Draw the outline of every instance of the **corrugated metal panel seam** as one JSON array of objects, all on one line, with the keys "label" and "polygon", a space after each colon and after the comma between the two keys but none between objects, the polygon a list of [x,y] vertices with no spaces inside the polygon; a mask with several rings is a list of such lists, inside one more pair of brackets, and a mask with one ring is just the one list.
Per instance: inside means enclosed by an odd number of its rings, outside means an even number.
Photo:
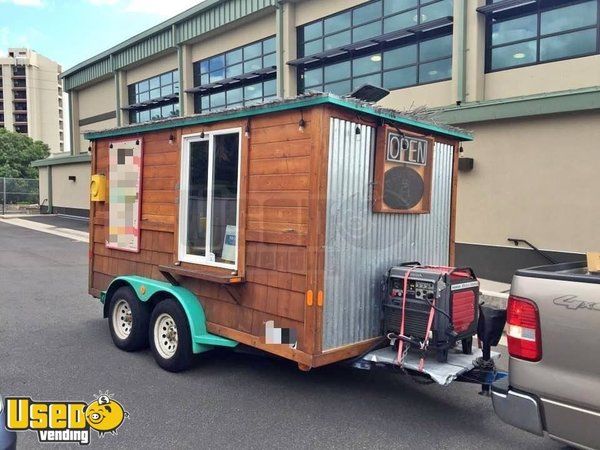
[{"label": "corrugated metal panel seam", "polygon": [[362,341],[377,336],[380,331],[380,309],[379,296],[381,280],[388,268],[403,261],[417,260],[430,264],[447,264],[449,260],[449,236],[452,180],[453,146],[438,143],[435,147],[431,213],[426,215],[372,214],[372,192],[375,134],[375,129],[360,124],[361,135],[354,134],[357,124],[333,118],[330,125],[330,152],[328,182],[328,205],[326,222],[325,293],[323,336],[323,348],[327,350]]},{"label": "corrugated metal panel seam", "polygon": [[64,82],[66,92],[70,90],[104,76],[114,71],[174,48],[179,45],[245,16],[276,5],[276,0],[231,0],[219,4],[195,16],[188,18],[137,43],[123,50],[112,55],[113,63],[111,68],[110,58],[103,59],[65,77]]}]

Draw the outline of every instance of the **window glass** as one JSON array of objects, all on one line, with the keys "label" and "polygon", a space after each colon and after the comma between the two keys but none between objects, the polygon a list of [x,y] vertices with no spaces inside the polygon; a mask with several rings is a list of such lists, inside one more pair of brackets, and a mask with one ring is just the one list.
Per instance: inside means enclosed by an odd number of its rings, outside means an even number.
[{"label": "window glass", "polygon": [[228,66],[236,64],[241,62],[242,60],[242,49],[239,49],[228,52],[226,55],[226,63]]},{"label": "window glass", "polygon": [[452,54],[452,36],[445,36],[440,38],[425,41],[420,44],[420,57],[419,55],[420,61],[426,61],[446,57]]},{"label": "window glass", "polygon": [[371,55],[353,60],[352,65],[352,76],[359,76],[364,75],[370,73],[377,72],[381,71],[381,59],[382,59],[380,54]]},{"label": "window glass", "polygon": [[230,78],[235,76],[240,75],[244,72],[242,64],[238,64],[231,66],[227,67],[226,72],[226,78]]},{"label": "window glass", "polygon": [[259,42],[254,44],[244,47],[244,53],[243,51],[244,59],[246,60],[250,59],[255,58],[261,55],[262,51],[261,43]]},{"label": "window glass", "polygon": [[186,252],[191,255],[206,256],[207,203],[208,193],[209,141],[190,142],[189,165],[188,208]]},{"label": "window glass", "polygon": [[389,15],[398,12],[406,10],[410,8],[413,8],[417,6],[417,0],[384,0],[384,15]]},{"label": "window glass", "polygon": [[323,43],[321,39],[318,39],[318,40],[310,42],[304,44],[304,55],[306,56],[315,54],[319,53],[323,51]]},{"label": "window glass", "polygon": [[323,25],[322,21],[318,21],[318,22],[308,25],[307,25],[303,27],[304,39],[308,41],[322,36],[323,32],[322,29],[322,25]]},{"label": "window glass", "polygon": [[254,99],[262,97],[262,84],[258,83],[260,84],[255,84],[247,86],[244,87],[244,95],[245,99]]},{"label": "window glass", "polygon": [[219,69],[221,70],[217,70],[210,73],[210,82],[212,83],[221,80],[225,78],[225,73],[223,69]]},{"label": "window glass", "polygon": [[324,38],[324,50],[328,50],[342,46],[351,42],[351,34],[350,30],[328,36]]},{"label": "window glass", "polygon": [[304,82],[305,86],[313,86],[318,84],[322,84],[323,80],[323,70],[321,67],[316,69],[308,70],[304,72]]},{"label": "window glass", "polygon": [[211,94],[210,96],[211,104],[211,108],[218,108],[224,106],[226,102],[225,99],[225,92],[218,92],[220,93]]},{"label": "window glass", "polygon": [[243,88],[237,88],[235,89],[231,89],[226,92],[227,100],[227,104],[233,104],[241,102],[243,99]]},{"label": "window glass", "polygon": [[531,38],[536,36],[537,32],[537,15],[529,15],[527,16],[492,24],[492,44],[495,45]]},{"label": "window glass", "polygon": [[381,22],[377,21],[372,23],[355,28],[352,33],[353,38],[353,42],[357,42],[378,36],[382,35]]},{"label": "window glass", "polygon": [[345,13],[339,14],[328,18],[324,20],[324,34],[329,34],[338,31],[350,28],[351,24],[351,15],[350,11]]},{"label": "window glass", "polygon": [[262,68],[262,62],[261,58],[257,58],[252,60],[244,62],[244,73],[248,73],[251,72],[256,71]]},{"label": "window glass", "polygon": [[224,55],[219,55],[221,56],[217,56],[210,59],[210,70],[211,72],[218,71],[222,71],[225,65],[225,60]]},{"label": "window glass", "polygon": [[161,81],[160,77],[155,77],[149,80],[149,88],[152,89],[160,87]]},{"label": "window glass", "polygon": [[276,91],[277,87],[276,84],[276,80],[271,80],[264,82],[263,91],[264,96],[266,97],[270,97],[275,96],[277,92]]},{"label": "window glass", "polygon": [[323,91],[332,93],[338,95],[343,95],[348,94],[351,90],[351,84],[350,80],[334,83],[326,84]]},{"label": "window glass", "polygon": [[597,19],[598,1],[589,1],[580,4],[559,8],[541,13],[541,34],[545,35],[583,27],[596,25]]},{"label": "window glass", "polygon": [[274,53],[269,55],[268,55],[263,58],[263,67],[265,68],[272,67],[276,66],[277,62],[276,61],[276,54]]},{"label": "window glass", "polygon": [[546,38],[540,40],[540,60],[544,61],[594,53],[597,47],[597,34],[596,29],[590,29]]},{"label": "window glass", "polygon": [[172,84],[173,82],[173,74],[171,71],[160,76],[160,83],[161,85],[165,85]]},{"label": "window glass", "polygon": [[276,40],[273,36],[273,38],[270,38],[263,41],[263,52],[264,54],[271,53],[275,53],[276,51]]},{"label": "window glass", "polygon": [[235,263],[236,259],[237,221],[238,167],[239,155],[239,134],[232,134],[218,135],[214,137],[214,168],[211,231],[211,252],[215,255],[215,262]]},{"label": "window glass", "polygon": [[421,64],[419,68],[419,83],[426,83],[445,79],[449,79],[451,76],[451,59],[446,59],[423,64]]},{"label": "window glass", "polygon": [[396,67],[400,67],[416,63],[417,59],[417,45],[411,45],[391,50],[384,53],[384,69],[388,69]]},{"label": "window glass", "polygon": [[353,78],[352,85],[352,89],[355,90],[360,87],[366,84],[372,84],[370,85],[380,86],[382,85],[381,78],[381,72],[361,77],[357,77]]},{"label": "window glass", "polygon": [[357,8],[353,10],[353,26],[355,26],[375,20],[380,18],[382,13],[382,4],[381,0],[380,0],[373,3],[369,3],[364,6]]},{"label": "window glass", "polygon": [[331,65],[325,67],[324,74],[324,78],[325,82],[329,82],[346,78],[349,78],[351,73],[350,70],[350,62],[346,61],[348,62],[343,62]]},{"label": "window glass", "polygon": [[384,22],[384,33],[388,33],[409,27],[416,24],[416,11],[410,11],[404,13],[398,14],[385,19]]},{"label": "window glass", "polygon": [[444,17],[453,17],[453,0],[442,0],[441,1],[430,5],[421,7],[420,12],[420,22],[423,23],[435,20]]},{"label": "window glass", "polygon": [[496,48],[492,49],[492,69],[511,67],[534,63],[537,59],[536,41],[528,41]]}]

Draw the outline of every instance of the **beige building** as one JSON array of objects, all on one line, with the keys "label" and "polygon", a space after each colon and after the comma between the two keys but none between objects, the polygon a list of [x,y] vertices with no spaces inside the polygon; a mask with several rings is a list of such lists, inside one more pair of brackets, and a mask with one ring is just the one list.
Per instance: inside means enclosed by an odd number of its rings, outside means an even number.
[{"label": "beige building", "polygon": [[63,99],[63,90],[60,75],[62,70],[59,64],[29,49],[21,48],[9,48],[7,57],[0,57],[0,127],[27,135],[35,140],[41,140],[49,146],[52,153],[64,152]]},{"label": "beige building", "polygon": [[[516,268],[546,263],[547,257],[558,260],[579,259],[585,250],[600,250],[600,212],[597,191],[593,186],[600,167],[600,83],[599,0],[206,0],[193,8],[64,72],[65,89],[70,93],[72,155],[62,161],[78,180],[69,182],[66,173],[49,179],[55,205],[85,215],[88,200],[75,198],[72,191],[58,185],[87,190],[85,163],[89,145],[82,137],[86,131],[137,123],[175,115],[187,115],[267,101],[275,96],[289,97],[311,91],[329,91],[343,96],[365,83],[380,85],[392,92],[380,104],[400,109],[424,106],[438,110],[438,119],[475,131],[475,142],[465,144],[459,179],[458,223],[456,233],[458,263],[471,265],[484,277],[507,281]],[[542,250],[542,255],[522,244],[517,248],[508,238],[523,239]]]}]

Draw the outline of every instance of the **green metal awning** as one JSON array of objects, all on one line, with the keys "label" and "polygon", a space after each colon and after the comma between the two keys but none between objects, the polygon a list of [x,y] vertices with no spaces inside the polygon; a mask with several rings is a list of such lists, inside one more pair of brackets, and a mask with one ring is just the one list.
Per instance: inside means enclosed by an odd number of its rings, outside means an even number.
[{"label": "green metal awning", "polygon": [[152,131],[164,130],[188,126],[206,124],[267,114],[328,104],[338,106],[361,114],[379,118],[391,122],[411,127],[461,141],[470,141],[474,138],[469,132],[452,126],[435,122],[425,115],[398,111],[379,107],[375,105],[344,97],[340,97],[330,94],[311,94],[290,99],[279,100],[254,106],[196,115],[166,119],[105,130],[85,133],[84,137],[88,140],[95,140],[108,137],[129,136]]}]

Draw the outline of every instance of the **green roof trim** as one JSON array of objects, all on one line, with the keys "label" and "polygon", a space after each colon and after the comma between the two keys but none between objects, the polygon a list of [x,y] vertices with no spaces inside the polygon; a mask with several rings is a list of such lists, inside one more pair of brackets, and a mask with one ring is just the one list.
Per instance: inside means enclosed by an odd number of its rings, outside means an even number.
[{"label": "green roof trim", "polygon": [[84,139],[89,140],[95,140],[110,137],[128,136],[146,132],[163,130],[195,125],[199,125],[243,118],[327,104],[335,105],[344,108],[404,125],[413,127],[461,141],[473,141],[473,136],[466,131],[447,125],[439,124],[418,116],[382,108],[351,99],[342,98],[329,94],[317,94],[277,101],[257,106],[220,112],[161,120],[101,131],[84,133]]},{"label": "green roof trim", "polygon": [[600,87],[578,89],[533,95],[477,102],[464,103],[459,106],[453,106],[440,109],[435,118],[441,122],[451,124],[466,124],[478,122],[534,116],[593,110],[600,110]]},{"label": "green roof trim", "polygon": [[91,162],[91,154],[80,154],[80,155],[60,157],[51,157],[44,159],[33,161],[31,164],[32,167],[44,167],[58,165],[64,165],[82,163],[86,163]]}]

